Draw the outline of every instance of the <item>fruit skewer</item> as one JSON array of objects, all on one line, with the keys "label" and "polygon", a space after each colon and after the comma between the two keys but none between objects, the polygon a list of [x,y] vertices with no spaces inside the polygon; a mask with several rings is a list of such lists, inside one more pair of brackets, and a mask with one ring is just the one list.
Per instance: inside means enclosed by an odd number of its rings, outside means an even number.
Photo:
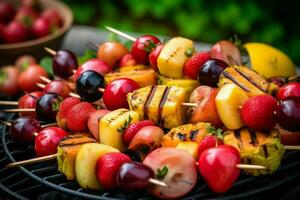
[{"label": "fruit skewer", "polygon": [[[79,98],[81,97],[77,94],[72,92],[69,92],[68,95],[73,97],[81,99]],[[43,89],[47,88],[45,87],[47,86],[41,83],[36,83],[36,84],[39,88]],[[50,83],[52,82],[47,82]]]},{"label": "fruit skewer", "polygon": [[0,101],[0,105],[4,105],[13,106],[17,106],[20,104],[16,101]]}]

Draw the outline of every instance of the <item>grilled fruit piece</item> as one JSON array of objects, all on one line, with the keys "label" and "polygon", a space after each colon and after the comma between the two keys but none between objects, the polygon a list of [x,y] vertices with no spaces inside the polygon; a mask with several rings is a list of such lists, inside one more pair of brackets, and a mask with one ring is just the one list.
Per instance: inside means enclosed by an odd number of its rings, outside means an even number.
[{"label": "grilled fruit piece", "polygon": [[154,85],[157,83],[156,76],[156,72],[152,69],[144,69],[146,70],[127,71],[121,72],[117,72],[109,73],[105,75],[105,83],[106,85],[112,82],[113,80],[121,78],[127,78],[131,79],[135,81],[139,84],[140,87],[151,86],[149,85]]},{"label": "grilled fruit piece", "polygon": [[107,153],[114,152],[119,152],[118,150],[112,147],[106,145],[95,143],[90,143],[86,144],[83,144],[80,148],[77,154],[76,159],[75,165],[76,177],[77,181],[82,188],[87,189],[99,190],[101,187],[100,183],[99,183],[95,172],[97,160],[103,155]]},{"label": "grilled fruit piece", "polygon": [[199,82],[197,80],[187,79],[179,79],[169,78],[164,76],[158,75],[158,85],[162,85],[173,86],[181,87],[185,89],[187,95],[190,96],[190,95],[195,88],[199,85]]},{"label": "grilled fruit piece", "polygon": [[219,83],[219,87],[221,87],[226,84],[229,83],[234,83],[247,93],[248,96],[254,96],[273,92],[273,87],[271,92],[269,89],[271,87],[270,83],[260,75],[254,71],[246,67],[238,66],[232,66],[234,67],[229,67],[227,68],[221,73]]},{"label": "grilled fruit piece", "polygon": [[99,130],[100,136],[99,134],[100,142],[103,144],[108,145],[117,149],[123,152],[126,148],[125,144],[123,144],[122,135],[126,128],[132,123],[138,122],[139,120],[139,116],[136,112],[125,109],[121,108],[123,109],[118,109],[111,112],[105,115],[100,119],[99,124]]},{"label": "grilled fruit piece", "polygon": [[140,119],[148,119],[152,121],[158,125],[166,128],[170,128],[178,126],[185,122],[186,108],[180,104],[187,101],[187,96],[184,89],[180,87],[173,86],[169,87],[164,85],[152,85],[154,86],[141,88],[133,92],[128,94],[127,98],[130,109],[139,113]]},{"label": "grilled fruit piece", "polygon": [[175,37],[170,40],[166,43],[158,57],[157,62],[158,67],[160,74],[161,74],[165,76],[173,78],[182,78],[183,76],[183,68],[184,64],[188,58],[189,57],[185,55],[187,50],[193,50],[193,41],[190,40],[185,38],[179,37]]},{"label": "grilled fruit piece", "polygon": [[266,170],[244,170],[245,173],[255,176],[262,174],[271,174],[279,167],[282,157],[284,153],[284,147],[281,143],[280,139],[280,135],[277,129],[273,129],[269,132],[261,132],[250,130],[252,129],[244,128],[242,129],[233,131],[229,131],[225,132],[224,140],[224,144],[232,145],[238,149],[241,155],[241,162],[245,164],[249,164],[262,165],[266,167]]},{"label": "grilled fruit piece", "polygon": [[75,180],[75,164],[76,156],[82,144],[89,143],[94,143],[97,141],[86,134],[76,134],[74,135],[70,135],[64,138],[60,141],[57,149],[57,153],[58,169],[60,172],[66,176],[67,180]]},{"label": "grilled fruit piece", "polygon": [[124,66],[119,68],[119,72],[129,72],[147,69],[148,68],[144,65],[135,65],[131,66]]},{"label": "grilled fruit piece", "polygon": [[244,126],[245,125],[243,121],[242,120],[240,112],[240,106],[242,106],[245,101],[249,98],[247,95],[241,88],[234,84],[230,83],[223,86],[219,91],[217,95],[215,100],[218,114],[221,120],[225,126],[229,129],[233,130],[238,129]]},{"label": "grilled fruit piece", "polygon": [[178,144],[183,141],[193,141],[199,143],[200,143],[204,137],[208,134],[208,133],[207,129],[212,126],[211,125],[210,123],[199,123],[195,124],[187,124],[183,125],[173,128],[165,135],[164,136],[161,143],[163,147],[177,147]]}]

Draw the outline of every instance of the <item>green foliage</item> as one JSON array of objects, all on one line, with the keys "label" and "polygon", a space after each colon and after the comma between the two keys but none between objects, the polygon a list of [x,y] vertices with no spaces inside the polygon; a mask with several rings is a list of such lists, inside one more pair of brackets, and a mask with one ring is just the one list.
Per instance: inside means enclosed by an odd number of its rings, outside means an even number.
[{"label": "green foliage", "polygon": [[283,49],[286,53],[292,57],[294,61],[300,63],[300,46],[299,44],[300,22],[297,15],[298,12],[296,3],[280,1],[273,1],[269,0],[261,1],[257,0],[247,1],[229,0],[225,1],[185,0],[178,0],[174,1],[166,0],[126,0],[122,1],[112,0],[98,0],[92,1],[70,0],[63,0],[70,5],[74,12],[76,23],[92,25],[102,28],[107,25],[126,31],[132,31],[159,34],[171,36],[179,35],[190,38],[194,40],[212,43],[222,39],[228,39],[236,33],[243,42],[256,41],[269,43],[274,46]]},{"label": "green foliage", "polygon": [[41,59],[39,64],[44,68],[49,75],[53,75],[52,66],[52,58],[50,56],[46,56]]}]

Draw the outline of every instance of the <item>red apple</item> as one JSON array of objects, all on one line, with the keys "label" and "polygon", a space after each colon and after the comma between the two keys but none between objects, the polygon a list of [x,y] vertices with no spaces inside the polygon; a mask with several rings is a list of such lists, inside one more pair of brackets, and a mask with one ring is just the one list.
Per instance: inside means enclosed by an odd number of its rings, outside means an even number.
[{"label": "red apple", "polygon": [[32,32],[35,37],[40,38],[46,36],[46,35],[50,34],[50,24],[48,20],[49,19],[47,19],[43,17],[39,17],[34,23],[32,27]]},{"label": "red apple", "polygon": [[298,82],[292,82],[288,83],[282,86],[279,90],[276,97],[277,97],[278,100],[283,100],[289,97],[300,97],[300,83]]},{"label": "red apple", "polygon": [[14,18],[15,21],[19,21],[21,23],[25,26],[27,27],[31,27],[36,19],[38,18],[38,13],[35,11],[30,7],[23,7],[19,8]]},{"label": "red apple", "polygon": [[139,88],[139,85],[134,80],[127,78],[120,78],[113,81],[107,85],[103,94],[103,101],[105,105],[109,110],[113,110],[121,108],[129,108],[129,106],[127,100],[127,94]]},{"label": "red apple", "polygon": [[192,108],[192,113],[190,119],[190,123],[204,122],[208,122],[213,124],[213,125],[217,127],[221,127],[222,123],[219,117],[216,106],[215,99],[217,95],[218,91],[216,88],[214,88],[207,86],[199,86],[191,94],[189,102],[193,103],[197,103],[197,106]]},{"label": "red apple", "polygon": [[29,68],[29,65],[37,64],[37,61],[33,56],[29,55],[23,55],[19,57],[18,57],[16,61],[15,60],[15,64],[19,69],[21,71],[25,70],[28,66]]},{"label": "red apple", "polygon": [[18,84],[19,70],[14,66],[6,66],[1,68],[0,69],[0,93],[10,96],[12,96],[17,95],[20,90],[20,88]]},{"label": "red apple", "polygon": [[99,46],[97,53],[97,58],[102,60],[106,62],[112,69],[117,66],[119,61],[124,55],[128,53],[128,49],[122,44],[117,42],[106,42]]},{"label": "red apple", "polygon": [[17,21],[13,21],[10,23],[5,27],[3,36],[6,43],[15,43],[25,41],[28,37],[28,32],[26,27],[21,23]]},{"label": "red apple", "polygon": [[56,27],[57,28],[61,27],[62,23],[62,20],[60,15],[58,11],[54,8],[50,8],[45,10],[44,10],[41,16],[45,18],[49,21],[51,27],[54,28]]},{"label": "red apple", "polygon": [[99,134],[100,136],[99,129],[99,120],[105,115],[111,111],[104,109],[99,109],[101,110],[97,110],[89,115],[88,122],[88,128],[89,130],[97,141],[99,141]]},{"label": "red apple", "polygon": [[165,45],[161,44],[157,46],[156,46],[149,55],[149,60],[150,64],[155,71],[159,70],[158,69],[157,64],[157,60],[160,53],[163,48],[163,46]]},{"label": "red apple", "polygon": [[200,155],[198,162],[198,166],[200,173],[209,187],[213,192],[220,193],[224,193],[228,191],[239,176],[240,172],[240,168],[237,168],[237,164],[239,164],[241,159],[238,150],[232,146],[228,145],[219,145],[219,146],[207,149]]},{"label": "red apple", "polygon": [[89,70],[94,71],[98,73],[103,75],[108,73],[112,71],[112,69],[106,62],[101,60],[102,59],[98,59],[94,58],[96,59],[91,59],[87,61],[80,66],[79,66],[74,75],[74,80],[77,80],[82,73]]},{"label": "red apple", "polygon": [[121,59],[119,65],[121,67],[128,66],[132,66],[137,65],[137,62],[132,55],[133,54],[127,53],[129,54],[125,54]]}]

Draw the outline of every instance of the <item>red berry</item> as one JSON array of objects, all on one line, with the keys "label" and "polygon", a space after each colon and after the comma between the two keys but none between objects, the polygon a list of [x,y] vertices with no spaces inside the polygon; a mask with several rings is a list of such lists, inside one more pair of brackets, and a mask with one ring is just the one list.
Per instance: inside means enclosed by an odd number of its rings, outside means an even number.
[{"label": "red berry", "polygon": [[33,35],[37,37],[38,38],[44,37],[45,36],[49,34],[50,32],[50,24],[48,20],[49,19],[47,19],[43,17],[39,17],[34,23],[32,27],[32,29]]},{"label": "red berry", "polygon": [[91,70],[103,75],[108,73],[112,71],[112,68],[104,61],[103,61],[100,59],[93,58],[85,62],[80,66],[79,66],[74,75],[74,80],[77,80],[80,76],[80,75],[86,71]]},{"label": "red berry", "polygon": [[123,133],[122,137],[124,144],[129,145],[133,138],[140,129],[146,126],[152,126],[155,124],[150,120],[144,120],[142,121],[138,121],[140,122],[133,123],[128,126],[124,132],[124,135]]},{"label": "red berry", "polygon": [[184,66],[183,71],[184,75],[192,79],[197,79],[199,68],[207,61],[211,58],[210,53],[211,52],[202,51],[204,52],[199,52],[194,55],[188,60],[186,62]]},{"label": "red berry", "polygon": [[275,98],[269,95],[258,95],[260,96],[256,96],[252,97],[245,102],[242,106],[241,111],[241,115],[242,119],[247,126],[256,130],[268,130],[273,128],[276,124],[276,118],[274,114],[275,109],[276,110],[277,106],[277,102]]},{"label": "red berry", "polygon": [[120,60],[119,65],[121,67],[128,66],[132,66],[137,65],[137,62],[132,55],[133,54],[127,53],[129,54],[125,54]]},{"label": "red berry", "polygon": [[[224,144],[223,143],[223,142],[215,136],[211,135],[207,135],[209,136],[205,136],[199,145],[198,150],[198,155],[200,158],[201,153],[205,150],[212,147],[216,147],[216,141],[218,145]],[[217,138],[217,142],[216,140]]]},{"label": "red berry", "polygon": [[157,63],[158,55],[159,57],[160,53],[164,46],[165,45],[161,44],[157,46],[156,46],[149,55],[149,61],[152,68],[156,71],[158,70]]},{"label": "red berry", "polygon": [[95,109],[90,103],[86,102],[82,102],[77,104],[70,109],[67,114],[67,125],[70,130],[74,132],[81,132],[86,131],[88,127],[87,126],[88,118],[90,114],[91,113],[95,111]]},{"label": "red berry", "polygon": [[61,102],[59,109],[58,114],[60,117],[66,118],[68,112],[71,108],[77,104],[81,103],[79,102],[81,101],[77,98],[73,97],[69,97],[65,99]]},{"label": "red berry", "polygon": [[300,83],[298,82],[290,82],[286,84],[281,87],[278,92],[276,97],[277,97],[278,100],[282,100],[286,99],[290,97],[300,97]]},{"label": "red berry", "polygon": [[116,177],[120,167],[125,163],[127,162],[131,162],[131,161],[130,157],[125,154],[116,152],[112,152],[114,153],[108,153],[104,155],[101,156],[98,160],[96,166],[96,174],[99,181],[104,189],[112,189],[116,188]]},{"label": "red berry", "polygon": [[25,41],[28,37],[28,32],[25,26],[21,23],[17,21],[13,21],[5,27],[3,35],[4,39],[6,42],[7,43],[15,43]]}]

